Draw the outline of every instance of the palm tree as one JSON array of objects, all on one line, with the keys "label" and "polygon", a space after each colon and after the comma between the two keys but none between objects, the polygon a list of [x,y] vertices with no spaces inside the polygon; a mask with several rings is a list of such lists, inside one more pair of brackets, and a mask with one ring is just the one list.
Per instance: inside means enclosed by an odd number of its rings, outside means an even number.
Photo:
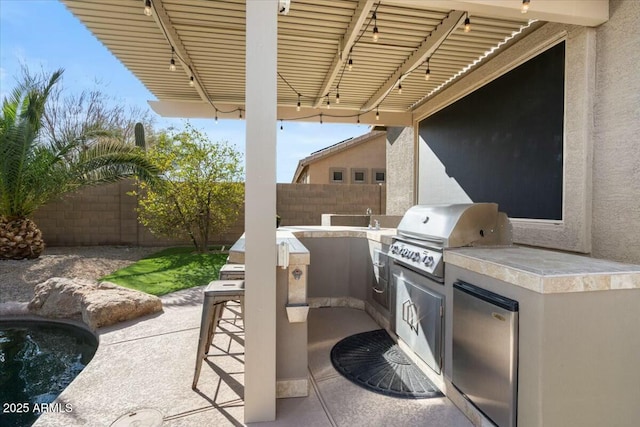
[{"label": "palm tree", "polygon": [[14,259],[37,258],[44,249],[42,234],[34,222],[28,218],[36,209],[63,194],[84,186],[112,182],[136,175],[139,179],[153,181],[159,170],[148,161],[140,148],[132,145],[126,145],[109,137],[105,131],[100,129],[86,129],[79,135],[63,140],[42,141],[41,131],[46,103],[54,85],[60,80],[63,70],[58,70],[42,83],[28,77],[3,100],[0,116],[0,259]]}]

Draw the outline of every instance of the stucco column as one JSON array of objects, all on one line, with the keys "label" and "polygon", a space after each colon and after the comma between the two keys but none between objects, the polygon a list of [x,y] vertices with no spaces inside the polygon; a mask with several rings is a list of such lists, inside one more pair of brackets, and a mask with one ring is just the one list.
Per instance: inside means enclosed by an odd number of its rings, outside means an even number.
[{"label": "stucco column", "polygon": [[246,235],[245,264],[245,422],[275,421],[276,387],[276,185],[277,44],[277,0],[272,0],[246,1],[246,160],[245,231]]}]

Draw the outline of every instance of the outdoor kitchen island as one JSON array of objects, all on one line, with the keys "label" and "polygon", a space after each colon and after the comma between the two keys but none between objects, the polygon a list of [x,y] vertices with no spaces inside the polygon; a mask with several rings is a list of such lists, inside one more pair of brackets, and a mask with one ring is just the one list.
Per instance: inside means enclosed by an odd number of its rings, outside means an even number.
[{"label": "outdoor kitchen island", "polygon": [[[309,251],[289,232],[278,229],[277,234],[278,255],[276,273],[276,374],[276,397],[280,398],[308,396],[309,387],[307,353],[307,316],[309,307],[307,303],[307,267],[309,263]],[[245,264],[245,236],[243,235],[230,249],[228,262],[236,264]]]},{"label": "outdoor kitchen island", "polygon": [[458,248],[445,251],[446,278],[445,291],[447,302],[445,340],[445,373],[446,393],[465,413],[464,406],[469,406],[452,385],[452,323],[457,322],[452,316],[453,283],[463,281],[519,302],[519,349],[517,423],[521,426],[601,426],[605,425],[636,426],[640,423],[640,311],[640,266],[624,264],[546,250],[522,247],[502,248]]}]

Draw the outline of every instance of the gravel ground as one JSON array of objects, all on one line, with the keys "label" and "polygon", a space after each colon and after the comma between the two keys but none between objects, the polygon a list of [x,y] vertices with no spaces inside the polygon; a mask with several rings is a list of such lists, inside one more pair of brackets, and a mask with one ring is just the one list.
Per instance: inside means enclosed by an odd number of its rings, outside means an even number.
[{"label": "gravel ground", "polygon": [[46,248],[43,254],[38,259],[17,261],[9,260],[0,260],[0,303],[15,302],[27,302],[32,299],[34,286],[52,277],[82,278],[94,280],[132,263],[164,248],[152,247],[98,246],[85,246],[81,247],[56,247]]}]

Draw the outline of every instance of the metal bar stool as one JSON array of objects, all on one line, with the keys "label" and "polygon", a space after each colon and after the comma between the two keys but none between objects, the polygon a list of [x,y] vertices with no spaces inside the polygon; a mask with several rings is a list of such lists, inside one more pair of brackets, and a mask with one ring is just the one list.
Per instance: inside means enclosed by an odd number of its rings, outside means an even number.
[{"label": "metal bar stool", "polygon": [[219,280],[244,280],[245,274],[245,264],[226,264],[221,267],[219,274]]},{"label": "metal bar stool", "polygon": [[195,389],[199,378],[203,359],[207,357],[210,346],[216,329],[225,306],[228,301],[239,301],[242,307],[244,304],[244,280],[217,280],[209,283],[204,292],[204,299],[196,361],[194,376],[192,385],[192,389]]},{"label": "metal bar stool", "polygon": [[[219,280],[244,280],[245,276],[245,264],[226,264],[221,267],[219,274]],[[244,320],[244,305],[241,301],[237,301],[240,306],[240,315]]]}]

